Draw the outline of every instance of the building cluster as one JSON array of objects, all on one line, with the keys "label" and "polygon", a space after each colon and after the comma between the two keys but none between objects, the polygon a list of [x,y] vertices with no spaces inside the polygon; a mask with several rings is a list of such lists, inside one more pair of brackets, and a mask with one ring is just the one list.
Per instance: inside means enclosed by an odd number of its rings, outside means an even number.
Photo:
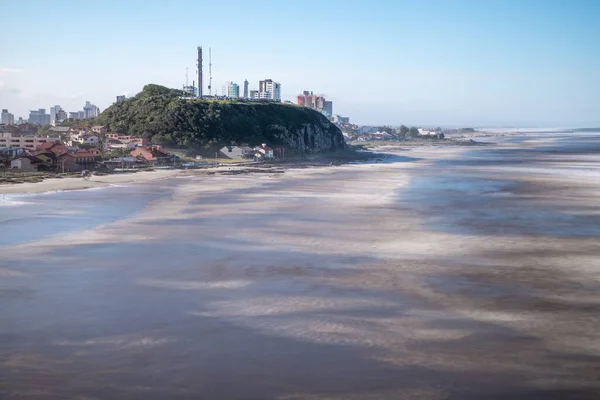
[{"label": "building cluster", "polygon": [[315,110],[323,114],[329,118],[333,118],[333,105],[332,101],[327,101],[323,95],[316,95],[311,91],[304,91],[303,93],[297,96],[297,105],[307,107]]},{"label": "building cluster", "polygon": [[[27,172],[44,171],[67,172],[79,171],[96,167],[102,165],[115,167],[125,164],[129,166],[141,164],[157,164],[171,162],[174,156],[160,146],[150,145],[146,138],[107,132],[104,126],[89,126],[85,125],[67,126],[56,126],[49,129],[46,136],[39,136],[35,134],[38,128],[37,124],[26,123],[19,125],[0,125],[0,164],[15,171]],[[100,162],[102,154],[113,152],[120,148],[119,155],[124,156],[116,159]]]},{"label": "building cluster", "polygon": [[266,144],[262,144],[254,147],[244,146],[225,146],[221,148],[218,154],[219,158],[230,159],[230,160],[241,161],[245,160],[262,161],[276,158],[281,159],[285,158],[285,147],[279,147],[271,148]]},{"label": "building cluster", "polygon": [[30,110],[28,119],[26,121],[22,118],[15,120],[14,114],[10,113],[7,109],[2,109],[0,123],[3,125],[18,125],[28,123],[41,126],[50,125],[54,126],[62,123],[69,119],[76,120],[82,120],[96,117],[100,114],[100,110],[97,106],[87,101],[82,110],[68,113],[59,105],[52,106],[49,113],[46,112],[46,109],[42,108],[35,110]]},{"label": "building cluster", "polygon": [[343,117],[339,115],[333,114],[333,105],[332,101],[328,101],[323,95],[317,95],[310,91],[303,91],[303,93],[298,95],[296,104],[300,106],[307,107],[317,111],[323,114],[333,122],[339,126],[342,127],[350,124],[349,117]]},{"label": "building cluster", "polygon": [[245,79],[242,94],[240,97],[240,88],[237,83],[230,81],[225,82],[222,88],[222,97],[234,99],[254,100],[273,101],[281,101],[281,85],[279,82],[275,82],[271,79],[267,79],[259,81],[258,89],[249,89],[249,82]]}]

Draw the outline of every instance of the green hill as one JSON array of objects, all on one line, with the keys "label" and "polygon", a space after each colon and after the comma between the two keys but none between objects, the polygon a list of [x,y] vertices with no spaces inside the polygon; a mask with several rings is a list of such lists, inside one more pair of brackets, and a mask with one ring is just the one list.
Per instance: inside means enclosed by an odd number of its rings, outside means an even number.
[{"label": "green hill", "polygon": [[144,87],[143,91],[134,97],[112,105],[94,120],[94,124],[107,126],[108,131],[146,137],[154,143],[187,147],[214,147],[232,144],[245,144],[254,145],[262,143],[285,146],[300,153],[312,153],[337,150],[345,147],[344,139],[340,130],[325,117],[314,110],[293,105],[273,102],[227,101],[182,98],[182,91],[151,84]]}]

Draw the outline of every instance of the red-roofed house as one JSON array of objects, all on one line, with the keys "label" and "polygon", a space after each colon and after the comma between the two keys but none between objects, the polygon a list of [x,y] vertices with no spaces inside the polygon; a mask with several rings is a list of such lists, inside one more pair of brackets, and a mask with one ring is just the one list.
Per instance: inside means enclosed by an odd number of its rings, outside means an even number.
[{"label": "red-roofed house", "polygon": [[65,145],[59,141],[50,141],[40,145],[37,149],[38,152],[45,152],[49,151],[59,156],[68,152],[68,151]]},{"label": "red-roofed house", "polygon": [[136,148],[130,153],[131,157],[140,158],[148,162],[154,163],[162,160],[162,161],[170,159],[170,153],[162,148],[161,146],[155,145],[151,145],[153,146],[139,147]]},{"label": "red-roofed house", "polygon": [[63,166],[65,172],[79,171],[90,168],[94,165],[96,160],[96,156],[92,153],[87,151],[80,150],[73,153],[66,153],[60,156],[60,161]]},{"label": "red-roofed house", "polygon": [[273,149],[269,147],[265,144],[261,144],[263,145],[257,146],[253,149],[256,151],[258,157],[263,158],[261,157],[268,158],[274,158]]}]

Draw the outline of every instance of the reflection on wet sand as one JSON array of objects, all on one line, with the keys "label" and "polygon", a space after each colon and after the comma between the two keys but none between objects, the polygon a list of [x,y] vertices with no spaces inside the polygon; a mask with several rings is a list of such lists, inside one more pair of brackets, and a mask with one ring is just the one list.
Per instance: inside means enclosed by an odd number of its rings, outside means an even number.
[{"label": "reflection on wet sand", "polygon": [[[600,393],[599,311],[600,297],[597,187],[586,180],[569,180],[568,166],[547,168],[544,161],[475,164],[489,153],[510,150],[509,144],[468,150],[438,148],[414,151],[414,157],[396,162],[291,171],[279,176],[210,177],[181,179],[152,188],[153,197],[141,211],[95,229],[70,232],[3,247],[0,268],[0,397],[44,398],[369,399],[513,399],[596,398]],[[535,164],[545,174],[521,173]]]}]

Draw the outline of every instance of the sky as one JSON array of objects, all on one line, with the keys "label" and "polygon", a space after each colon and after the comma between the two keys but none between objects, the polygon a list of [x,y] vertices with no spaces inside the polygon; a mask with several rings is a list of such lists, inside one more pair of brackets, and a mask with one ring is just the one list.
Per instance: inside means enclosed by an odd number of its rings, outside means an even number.
[{"label": "sky", "polygon": [[301,90],[311,90],[333,101],[334,113],[349,117],[356,124],[548,127],[600,127],[600,1],[510,0],[495,1],[421,0],[342,0],[312,1],[272,0],[166,1],[110,0],[94,1],[0,0],[0,23],[4,45],[0,55],[0,107],[27,119],[28,110],[61,105],[67,112],[81,110],[87,99],[105,110],[119,94],[134,95],[148,82],[179,88],[185,83],[187,67],[190,81],[195,80],[196,46],[204,46],[205,93],[208,82],[208,47],[212,49],[213,88],[220,90],[225,81],[234,81],[242,87],[245,78],[256,89],[260,79],[270,78],[281,83],[283,99],[293,101]]}]

